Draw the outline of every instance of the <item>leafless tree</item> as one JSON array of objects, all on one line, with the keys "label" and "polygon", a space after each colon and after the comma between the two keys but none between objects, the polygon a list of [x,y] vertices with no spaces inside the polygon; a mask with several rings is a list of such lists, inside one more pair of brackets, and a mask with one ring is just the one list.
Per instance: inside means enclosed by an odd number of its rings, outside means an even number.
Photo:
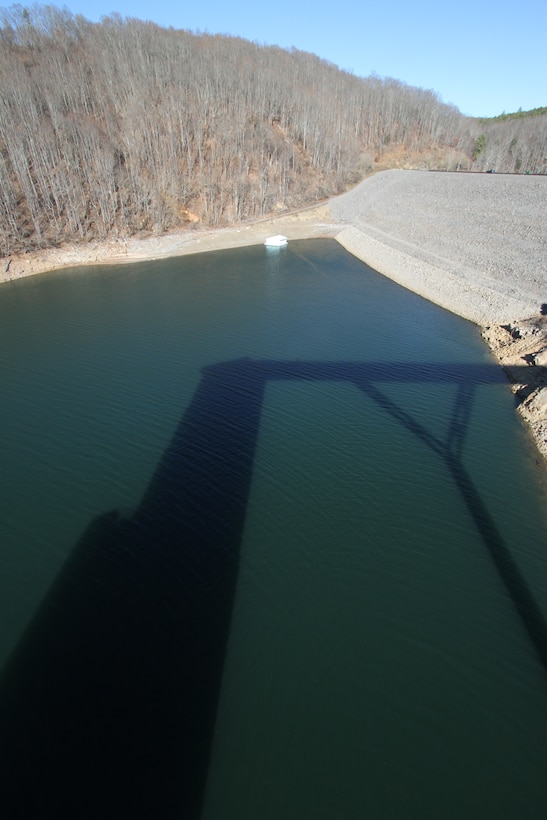
[{"label": "leafless tree", "polygon": [[[0,256],[47,244],[148,231],[160,232],[181,225],[193,213],[212,226],[257,217],[281,209],[301,206],[345,189],[363,176],[375,159],[399,150],[425,155],[434,149],[444,153],[445,162],[482,171],[493,165],[497,170],[546,172],[547,168],[547,116],[510,122],[478,123],[440,101],[436,94],[389,78],[359,78],[307,52],[262,46],[238,38],[170,29],[113,14],[96,24],[51,6],[13,7],[0,11]],[[482,134],[483,151],[474,150]]]}]

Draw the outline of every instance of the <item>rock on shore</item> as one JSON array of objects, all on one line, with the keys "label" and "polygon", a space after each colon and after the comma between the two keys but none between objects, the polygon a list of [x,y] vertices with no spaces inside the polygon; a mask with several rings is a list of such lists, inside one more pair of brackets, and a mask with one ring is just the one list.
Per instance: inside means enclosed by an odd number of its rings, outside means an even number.
[{"label": "rock on shore", "polygon": [[502,325],[489,325],[482,328],[481,333],[483,339],[487,343],[506,373],[517,401],[517,410],[528,427],[542,456],[547,460],[547,316],[539,316]]}]

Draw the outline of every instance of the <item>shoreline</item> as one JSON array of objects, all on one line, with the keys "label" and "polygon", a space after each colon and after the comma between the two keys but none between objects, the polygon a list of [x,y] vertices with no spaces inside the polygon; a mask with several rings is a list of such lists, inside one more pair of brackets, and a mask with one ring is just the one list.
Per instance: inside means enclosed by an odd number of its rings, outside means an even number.
[{"label": "shoreline", "polygon": [[261,244],[268,235],[283,233],[290,241],[322,237],[335,239],[354,256],[400,285],[479,326],[482,338],[506,374],[517,403],[517,411],[525,424],[542,458],[542,465],[547,468],[547,316],[540,315],[536,295],[508,293],[503,280],[485,279],[480,272],[457,264],[366,223],[333,218],[329,202],[303,210],[234,227],[212,230],[196,228],[174,232],[162,236],[109,241],[85,247],[74,245],[13,257],[0,273],[0,284],[71,267],[124,264]]},{"label": "shoreline", "polygon": [[236,248],[262,243],[267,236],[280,233],[287,235],[290,240],[323,237],[333,238],[345,226],[334,221],[327,203],[287,214],[224,228],[209,228],[191,227],[156,236],[135,237],[100,241],[86,245],[70,244],[2,259],[3,266],[0,272],[0,284],[72,267],[103,265],[130,264],[136,262],[170,258],[189,254]]}]

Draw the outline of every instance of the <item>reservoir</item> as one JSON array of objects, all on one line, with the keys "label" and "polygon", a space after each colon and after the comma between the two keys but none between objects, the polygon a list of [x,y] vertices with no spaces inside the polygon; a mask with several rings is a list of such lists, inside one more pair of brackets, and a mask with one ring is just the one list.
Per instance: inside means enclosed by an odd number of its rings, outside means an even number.
[{"label": "reservoir", "polygon": [[515,412],[513,395],[474,326],[399,287],[344,251],[334,240],[316,239],[273,250],[260,246],[121,266],[72,269],[7,284],[0,289],[1,460],[0,529],[0,772],[0,814],[7,818],[202,818],[206,820],[540,819],[547,811],[547,504],[539,459]]}]

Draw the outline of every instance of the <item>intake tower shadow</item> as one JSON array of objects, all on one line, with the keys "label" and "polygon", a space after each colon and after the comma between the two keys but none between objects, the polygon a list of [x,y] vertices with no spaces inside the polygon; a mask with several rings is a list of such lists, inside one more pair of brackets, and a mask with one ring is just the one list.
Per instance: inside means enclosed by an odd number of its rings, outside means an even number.
[{"label": "intake tower shadow", "polygon": [[[547,669],[547,625],[539,608],[461,459],[476,386],[506,380],[501,369],[492,365],[460,365],[348,362],[257,361],[245,359],[208,367],[133,517],[125,520],[113,512],[93,521],[74,549],[7,666],[0,687],[0,815],[5,818],[83,820],[100,818],[199,818],[238,570],[239,547],[243,530],[265,387],[270,380],[322,380],[352,382],[439,456],[452,475],[543,666]],[[446,440],[436,437],[380,389],[383,382],[453,382],[458,388]]]}]

